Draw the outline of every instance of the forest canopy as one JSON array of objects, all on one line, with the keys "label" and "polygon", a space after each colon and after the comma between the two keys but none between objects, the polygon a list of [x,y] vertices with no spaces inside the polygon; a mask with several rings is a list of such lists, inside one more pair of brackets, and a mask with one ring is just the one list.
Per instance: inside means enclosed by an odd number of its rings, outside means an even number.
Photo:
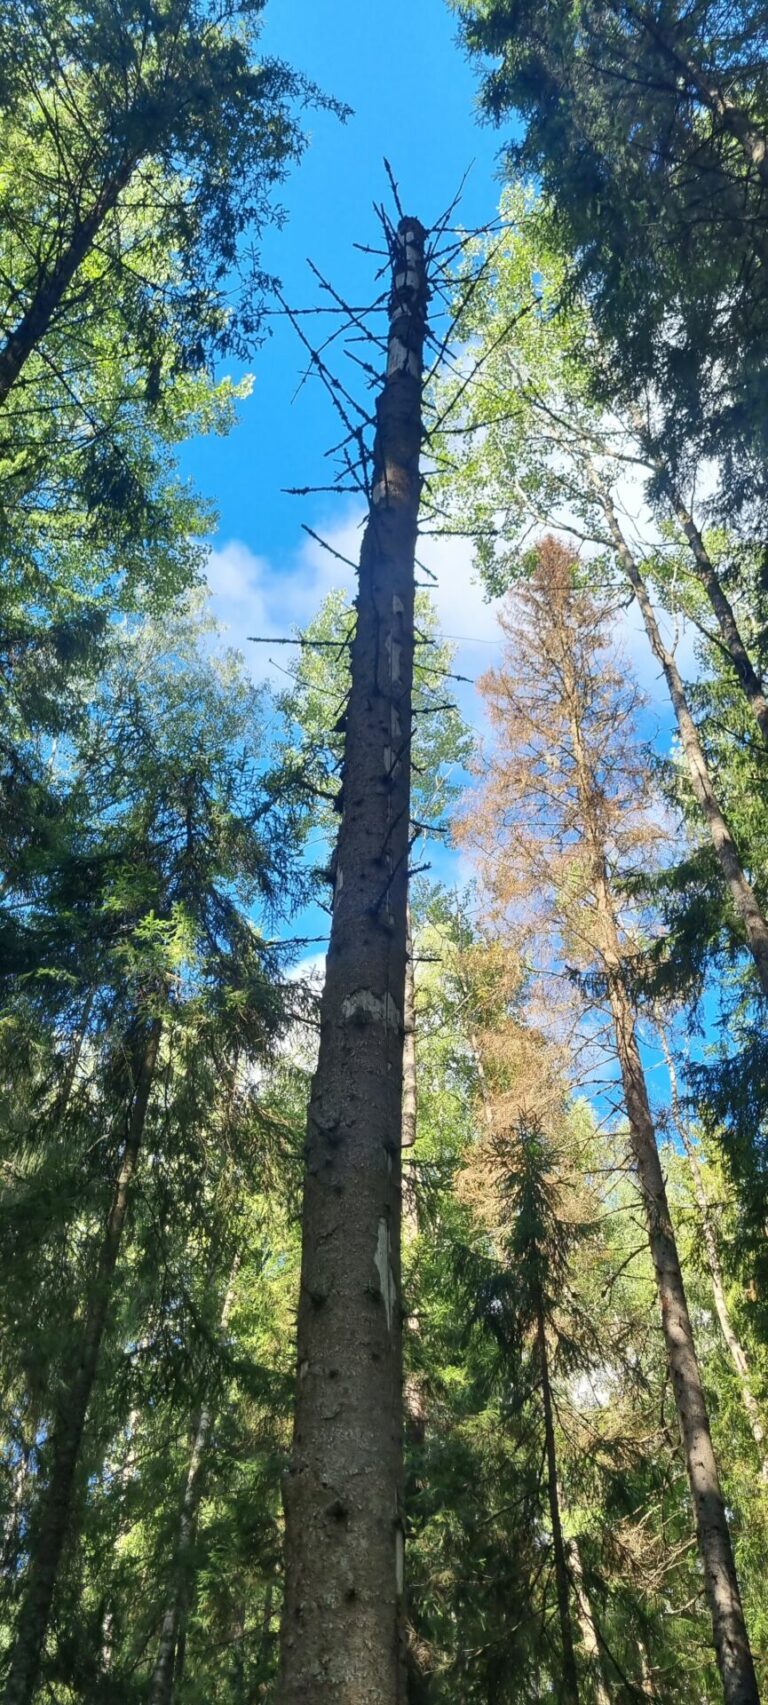
[{"label": "forest canopy", "polygon": [[768,1692],[768,482],[768,7],[707,0],[436,0],[374,19],[346,0],[281,10],[260,0],[0,0],[0,1694],[7,1705],[756,1705]]}]

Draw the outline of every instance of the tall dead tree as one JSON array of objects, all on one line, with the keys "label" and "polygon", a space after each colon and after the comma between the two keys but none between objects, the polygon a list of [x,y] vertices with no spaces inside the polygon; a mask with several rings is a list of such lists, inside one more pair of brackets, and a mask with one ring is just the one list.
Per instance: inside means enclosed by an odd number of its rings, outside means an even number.
[{"label": "tall dead tree", "polygon": [[386,377],[377,405],[368,519],[361,548],[356,631],[351,650],[351,688],[346,721],[342,808],[318,1060],[308,1115],[298,1330],[298,1372],[292,1460],[285,1484],[285,1599],[281,1632],[280,1705],[394,1705],[405,1697],[402,1625],[403,1550],[400,1247],[400,1154],[409,837],[411,704],[414,638],[414,561],[419,510],[423,356],[427,305],[424,229],[415,219],[402,218],[391,238],[392,271]]}]

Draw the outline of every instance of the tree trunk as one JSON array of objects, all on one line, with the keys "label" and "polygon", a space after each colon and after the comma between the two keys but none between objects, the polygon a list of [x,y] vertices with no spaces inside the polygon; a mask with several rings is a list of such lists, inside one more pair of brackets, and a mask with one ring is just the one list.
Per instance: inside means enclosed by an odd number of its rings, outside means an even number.
[{"label": "tree trunk", "polygon": [[738,142],[747,165],[754,169],[762,185],[768,189],[768,147],[765,137],[755,128],[746,109],[728,97],[719,83],[713,81],[707,73],[691,59],[687,52],[677,44],[650,9],[646,7],[641,16],[642,24],[678,73],[682,73],[702,104],[720,119],[725,130]]},{"label": "tree trunk", "polygon": [[[405,1251],[416,1242],[419,1233],[417,1192],[414,1161],[411,1153],[416,1141],[417,1129],[418,1095],[416,1041],[415,980],[411,915],[408,907],[406,927],[406,962],[404,998],[403,1079],[401,1146],[403,1161],[402,1186],[402,1246]],[[425,1436],[426,1412],[423,1389],[417,1374],[406,1368],[403,1381],[403,1403],[407,1438],[415,1444],[422,1444]],[[405,1322],[409,1333],[418,1339],[421,1325],[417,1316],[406,1311]]]},{"label": "tree trunk", "polygon": [[92,987],[88,992],[84,1004],[81,1020],[70,1049],[61,1083],[56,1093],[55,1104],[59,1119],[63,1120],[68,1110],[92,1013],[96,990]]},{"label": "tree trunk", "polygon": [[577,1613],[582,1646],[592,1675],[595,1705],[611,1705],[610,1695],[605,1683],[602,1666],[599,1640],[589,1597],[586,1587],[578,1542],[573,1538],[569,1547],[569,1559],[577,1606]]},{"label": "tree trunk", "polygon": [[696,574],[706,594],[718,625],[723,646],[745,695],[763,740],[768,744],[768,706],[762,681],[750,657],[733,610],[697,525],[687,510],[675,488],[670,485],[670,493],[676,515],[688,541],[696,566]]},{"label": "tree trunk", "polygon": [[121,192],[130,179],[136,163],[133,159],[126,161],[120,169],[105,185],[89,213],[80,220],[52,271],[40,278],[32,300],[19,322],[0,349],[0,406],[5,402],[30,356],[46,334],[76,273],[89,253],[106,217],[114,208]]},{"label": "tree trunk", "polygon": [[675,713],[681,744],[685,757],[694,794],[708,826],[714,849],[735,909],[743,925],[763,993],[768,997],[768,926],[745,874],[732,836],[716,795],[705,755],[674,657],[664,645],[645,583],[622,533],[611,498],[601,486],[597,487],[618,557],[636,596],[650,643],[663,671]]},{"label": "tree trunk", "polygon": [[[213,1418],[211,1405],[204,1401],[197,1416],[185,1482],[174,1553],[169,1591],[160,1632],[158,1650],[149,1688],[148,1705],[170,1705],[174,1691],[174,1677],[178,1678],[178,1651],[185,1634],[191,1583],[191,1556],[203,1486],[204,1458]],[[221,1338],[225,1334],[231,1311],[239,1263],[236,1256],[231,1272],[221,1312],[219,1328]]]},{"label": "tree trunk", "polygon": [[539,1299],[537,1314],[537,1336],[545,1430],[545,1442],[547,1466],[547,1486],[553,1544],[556,1592],[562,1649],[562,1680],[561,1697],[565,1705],[579,1705],[579,1693],[569,1601],[568,1573],[559,1502],[555,1432],[546,1339],[546,1328],[542,1304]]},{"label": "tree trunk", "polygon": [[97,1373],[102,1342],[109,1311],[112,1286],[133,1179],[139,1154],[160,1039],[161,1021],[154,1018],[143,1037],[137,1038],[131,1051],[131,1096],[127,1116],[124,1148],[99,1255],[97,1271],[88,1301],[78,1358],[60,1402],[53,1427],[50,1475],[33,1528],[27,1579],[18,1622],[5,1695],[5,1705],[29,1705],[36,1688],[60,1558],[68,1530],[75,1477],[83,1431]]},{"label": "tree trunk", "polygon": [[657,1697],[651,1668],[646,1638],[642,1637],[636,1642],[640,1660],[641,1672],[641,1688],[643,1697],[654,1702]]},{"label": "tree trunk", "polygon": [[722,645],[746,697],[762,738],[768,745],[768,704],[763,683],[745,644],[732,606],[725,592],[702,535],[665,463],[653,447],[638,410],[633,408],[632,415],[644,452],[659,475],[672,509],[688,543],[694,563],[696,577],[704,590],[718,625]]},{"label": "tree trunk", "polygon": [[717,1315],[723,1338],[738,1378],[743,1404],[761,1461],[761,1478],[768,1481],[768,1460],[765,1453],[765,1434],[758,1405],[751,1388],[748,1358],[730,1318],[715,1228],[696,1146],[679,1102],[676,1071],[663,1025],[656,1016],[654,1022],[660,1040],[670,1082],[672,1113],[689,1162],[694,1192],[699,1213],[703,1245],[710,1276]]},{"label": "tree trunk", "polygon": [[426,318],[425,233],[416,220],[402,219],[396,236],[386,382],[378,401],[371,504],[361,551],[356,635],[353,641],[335,897],[321,1015],[320,1047],[308,1117],[298,1332],[298,1373],[292,1461],[285,1483],[285,1599],[281,1631],[280,1705],[393,1705],[404,1698],[400,1233],[402,1078],[409,830],[414,568],[420,490],[423,348]]},{"label": "tree trunk", "polygon": [[720,1485],[680,1264],[637,1041],[632,1010],[620,960],[608,969],[611,1009],[631,1140],[647,1217],[650,1245],[661,1306],[664,1335],[695,1515],[697,1536],[726,1705],[758,1705],[759,1696],[741,1602],[723,1495]]},{"label": "tree trunk", "polygon": [[415,1017],[415,975],[410,907],[407,914],[406,939],[406,961],[404,1001],[403,1078],[402,1131],[401,1147],[404,1151],[412,1149],[416,1142],[417,1126],[416,1022]]},{"label": "tree trunk", "polygon": [[576,682],[566,676],[580,809],[593,872],[597,946],[605,969],[613,1030],[634,1159],[644,1205],[661,1309],[663,1331],[695,1517],[697,1539],[713,1627],[714,1641],[726,1705],[759,1705],[759,1695],[741,1601],[724,1501],[720,1485],[680,1263],[637,1039],[634,1014],[626,983],[626,968],[601,825],[600,794],[581,735]]},{"label": "tree trunk", "polygon": [[417,1196],[412,1151],[416,1143],[418,1102],[416,1043],[415,974],[410,907],[407,916],[405,983],[404,990],[403,1085],[401,1147],[403,1158],[403,1212],[402,1235],[405,1246],[416,1239],[418,1233]]}]

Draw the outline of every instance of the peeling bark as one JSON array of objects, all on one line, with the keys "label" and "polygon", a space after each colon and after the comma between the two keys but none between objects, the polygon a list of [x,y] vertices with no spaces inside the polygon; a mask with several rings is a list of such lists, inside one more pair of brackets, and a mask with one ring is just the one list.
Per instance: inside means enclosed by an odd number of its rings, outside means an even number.
[{"label": "peeling bark", "polygon": [[414,563],[420,491],[423,345],[426,319],[425,232],[415,219],[400,220],[391,295],[387,377],[378,402],[371,503],[361,550],[357,625],[352,651],[335,900],[321,1011],[320,1048],[308,1115],[298,1327],[298,1373],[292,1460],[284,1485],[286,1588],[281,1630],[280,1705],[395,1705],[404,1698],[400,1236],[401,1136],[413,654]]},{"label": "peeling bark", "polygon": [[58,1568],[69,1526],[75,1478],[86,1417],[98,1370],[101,1347],[109,1313],[112,1287],[133,1180],[136,1171],[160,1039],[161,1021],[156,1018],[134,1042],[130,1057],[131,1092],[122,1157],[102,1241],[96,1274],[88,1301],[78,1357],[60,1401],[53,1427],[50,1476],[35,1516],[27,1578],[17,1626],[5,1696],[5,1705],[29,1705],[36,1690],[42,1653],[48,1627]]}]

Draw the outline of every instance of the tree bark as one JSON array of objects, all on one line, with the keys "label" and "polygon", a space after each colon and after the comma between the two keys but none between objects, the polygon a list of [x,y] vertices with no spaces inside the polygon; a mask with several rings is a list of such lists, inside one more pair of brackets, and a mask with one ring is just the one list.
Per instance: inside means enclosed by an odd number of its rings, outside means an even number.
[{"label": "tree bark", "polygon": [[536,1326],[545,1431],[545,1443],[547,1466],[547,1487],[553,1543],[556,1595],[562,1647],[562,1680],[561,1697],[565,1705],[579,1705],[579,1693],[570,1609],[568,1572],[559,1501],[555,1432],[544,1315],[543,1307],[539,1298]]},{"label": "tree bark", "polygon": [[654,1022],[660,1040],[669,1078],[673,1116],[687,1156],[700,1220],[703,1246],[710,1275],[716,1311],[724,1342],[731,1358],[738,1380],[745,1412],[761,1459],[761,1478],[768,1481],[768,1460],[765,1453],[765,1433],[758,1405],[751,1388],[748,1358],[730,1317],[716,1233],[696,1145],[680,1105],[676,1071],[663,1025],[656,1016]]},{"label": "tree bark", "polygon": [[591,1605],[584,1578],[581,1556],[577,1540],[573,1538],[569,1546],[569,1559],[577,1606],[577,1614],[582,1646],[588,1662],[593,1684],[595,1705],[611,1705],[611,1699],[604,1678],[601,1659],[600,1645]]},{"label": "tree bark", "polygon": [[96,1274],[89,1298],[77,1361],[61,1399],[53,1428],[50,1476],[33,1529],[27,1578],[16,1632],[5,1696],[5,1705],[30,1705],[36,1688],[60,1559],[68,1530],[76,1471],[87,1413],[98,1370],[100,1352],[109,1312],[112,1286],[133,1179],[137,1165],[161,1033],[161,1020],[154,1019],[142,1036],[137,1037],[131,1050],[131,1092],[122,1157],[101,1246]]},{"label": "tree bark", "polygon": [[[194,1429],[192,1446],[186,1475],[174,1553],[170,1585],[162,1622],[155,1664],[150,1683],[147,1705],[170,1705],[174,1692],[174,1680],[178,1678],[178,1650],[185,1636],[191,1584],[191,1555],[202,1493],[204,1460],[213,1418],[212,1406],[205,1401],[200,1408]],[[224,1337],[230,1317],[240,1257],[235,1257],[221,1311],[219,1327],[220,1336]]]},{"label": "tree bark", "polygon": [[637,1647],[640,1660],[641,1672],[641,1689],[644,1698],[653,1701],[657,1699],[650,1662],[646,1638],[642,1637],[637,1640]]},{"label": "tree bark", "polygon": [[418,1103],[416,1043],[415,976],[411,919],[409,907],[406,928],[406,960],[404,994],[403,1085],[401,1147],[403,1155],[403,1209],[402,1236],[405,1246],[416,1239],[418,1233],[417,1198],[412,1151],[416,1143]]},{"label": "tree bark", "polygon": [[292,1461],[285,1483],[285,1598],[281,1631],[280,1705],[393,1705],[405,1697],[402,1602],[403,1574],[400,1236],[402,1075],[409,835],[414,566],[420,491],[423,348],[426,321],[425,232],[416,220],[402,219],[396,235],[386,382],[378,401],[371,503],[361,551],[357,627],[353,643],[334,907],[321,1012],[320,1048],[309,1108],[302,1232],[302,1268],[298,1320],[298,1373]]},{"label": "tree bark", "polygon": [[409,909],[407,914],[406,937],[406,961],[404,1001],[403,1081],[402,1136],[401,1145],[403,1150],[411,1150],[416,1143],[417,1124],[416,1022],[415,1015],[415,977],[411,918]]},{"label": "tree bark", "polygon": [[716,1652],[726,1705],[759,1705],[759,1695],[742,1605],[726,1512],[718,1472],[677,1247],[637,1039],[633,1007],[627,990],[625,956],[621,941],[616,906],[609,879],[599,790],[581,734],[577,684],[565,668],[580,810],[592,864],[597,938],[596,943],[605,971],[613,1030],[634,1159],[644,1205],[661,1311],[664,1338],[686,1464]]},{"label": "tree bark", "polygon": [[129,158],[103,187],[88,214],[79,220],[66,246],[52,270],[41,277],[29,306],[0,349],[0,406],[4,403],[17,381],[27,361],[46,334],[72,280],[89,253],[106,217],[114,208],[135,167],[136,161]]},{"label": "tree bark", "polygon": [[[650,1244],[662,1314],[662,1324],[685,1457],[717,1657],[726,1705],[758,1705],[759,1695],[742,1606],[724,1501],[720,1484],[675,1237],[669,1209],[631,1007],[619,958],[608,969],[610,999],[616,1044],[633,1151],[646,1213]],[[604,919],[613,933],[612,914],[604,910]]]},{"label": "tree bark", "polygon": [[743,869],[737,849],[716,795],[705,755],[675,660],[664,644],[644,580],[622,533],[610,495],[597,483],[597,488],[617,555],[637,598],[650,644],[664,675],[674,710],[681,742],[694,794],[707,824],[718,861],[735,909],[743,925],[763,993],[768,997],[768,925]]},{"label": "tree bark", "polygon": [[[419,1233],[417,1188],[412,1152],[417,1134],[418,1092],[416,1042],[415,977],[411,915],[408,907],[406,926],[406,963],[404,997],[403,1082],[401,1145],[402,1157],[402,1248],[407,1251],[416,1241]],[[426,1423],[426,1409],[422,1385],[417,1375],[406,1369],[403,1381],[403,1403],[407,1438],[417,1445],[424,1442]],[[420,1334],[419,1317],[406,1311],[405,1320],[408,1331],[417,1339]]]}]

